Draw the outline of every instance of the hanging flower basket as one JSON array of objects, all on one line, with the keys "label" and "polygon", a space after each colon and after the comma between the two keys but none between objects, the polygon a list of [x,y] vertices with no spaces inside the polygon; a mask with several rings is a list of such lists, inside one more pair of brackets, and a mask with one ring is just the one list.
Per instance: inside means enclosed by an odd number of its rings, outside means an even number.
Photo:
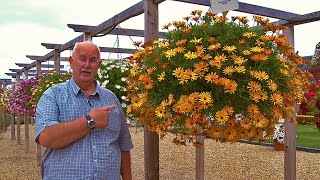
[{"label": "hanging flower basket", "polygon": [[182,21],[175,21],[163,27],[169,31],[165,40],[159,40],[142,44],[136,43],[142,49],[138,51],[129,59],[135,65],[130,70],[127,88],[131,102],[128,112],[139,118],[142,123],[151,131],[157,132],[162,138],[169,132],[176,132],[176,137],[173,141],[178,144],[184,144],[188,142],[194,142],[194,135],[204,135],[220,141],[235,142],[246,137],[250,140],[272,137],[275,125],[280,117],[290,120],[294,109],[293,105],[294,101],[300,101],[304,87],[308,82],[307,78],[309,74],[301,70],[298,65],[304,63],[303,59],[292,51],[292,47],[287,43],[283,35],[278,33],[285,26],[270,24],[268,19],[255,16],[254,18],[256,25],[261,25],[261,28],[250,28],[246,17],[233,16],[231,21],[225,17],[216,15],[209,12],[203,15],[201,10],[196,10]]}]

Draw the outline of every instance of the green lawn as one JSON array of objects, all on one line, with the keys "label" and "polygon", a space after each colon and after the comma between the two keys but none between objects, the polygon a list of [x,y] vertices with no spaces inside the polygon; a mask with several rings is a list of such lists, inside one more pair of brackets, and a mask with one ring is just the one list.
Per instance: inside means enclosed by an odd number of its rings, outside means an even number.
[{"label": "green lawn", "polygon": [[320,132],[317,130],[315,125],[300,125],[298,124],[296,129],[297,131],[297,146],[305,147],[314,148],[320,149]]}]

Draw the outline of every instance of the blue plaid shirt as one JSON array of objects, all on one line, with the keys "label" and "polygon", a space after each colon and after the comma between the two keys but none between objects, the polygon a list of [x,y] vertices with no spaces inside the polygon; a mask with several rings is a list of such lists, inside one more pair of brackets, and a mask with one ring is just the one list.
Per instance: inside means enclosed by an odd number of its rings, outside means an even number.
[{"label": "blue plaid shirt", "polygon": [[85,96],[75,82],[72,77],[69,81],[54,86],[45,91],[38,103],[36,113],[36,132],[35,136],[36,142],[40,133],[47,127],[59,123],[71,121],[89,114],[90,109],[94,107],[102,107],[114,104],[118,106],[110,112],[110,117],[108,127],[103,129],[99,128],[93,129],[89,134],[64,148],[58,149],[53,149],[47,148],[44,153],[42,158],[43,172],[43,179],[46,180],[58,179],[56,180],[95,179],[120,180],[121,151],[127,151],[133,148],[131,138],[122,108],[116,96],[110,91],[97,85],[93,94],[88,97]]}]

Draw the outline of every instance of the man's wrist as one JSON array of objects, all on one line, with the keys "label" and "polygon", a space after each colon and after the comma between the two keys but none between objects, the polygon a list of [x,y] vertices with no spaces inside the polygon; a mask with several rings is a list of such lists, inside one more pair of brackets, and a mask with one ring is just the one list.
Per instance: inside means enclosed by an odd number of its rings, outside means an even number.
[{"label": "man's wrist", "polygon": [[92,130],[95,128],[95,122],[91,116],[90,115],[86,115],[85,118],[86,118],[88,127]]}]

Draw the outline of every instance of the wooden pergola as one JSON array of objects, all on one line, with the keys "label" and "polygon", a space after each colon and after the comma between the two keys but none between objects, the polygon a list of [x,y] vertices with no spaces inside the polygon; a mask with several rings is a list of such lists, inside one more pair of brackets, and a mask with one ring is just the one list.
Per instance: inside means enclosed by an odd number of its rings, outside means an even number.
[{"label": "wooden pergola", "polygon": [[[143,0],[96,26],[79,25],[73,24],[68,24],[68,27],[72,28],[75,32],[80,32],[84,33],[63,44],[58,44],[42,43],[42,45],[49,49],[52,49],[52,51],[42,56],[32,56],[28,55],[27,57],[35,61],[19,70],[16,70],[12,77],[16,77],[18,82],[22,73],[28,74],[29,69],[36,67],[36,74],[41,73],[41,63],[50,60],[54,60],[54,67],[60,67],[60,61],[65,58],[60,57],[61,52],[72,49],[76,42],[87,41],[87,40],[91,41],[93,37],[98,37],[107,34],[144,37],[144,41],[151,41],[164,37],[163,33],[159,31],[159,4],[166,0]],[[279,19],[276,23],[285,25],[289,27],[288,29],[283,31],[283,33],[290,44],[294,46],[294,26],[320,20],[320,11],[308,13],[302,15],[275,9],[239,2],[239,9],[235,11]],[[144,132],[144,157],[145,179],[150,180],[154,180],[159,179],[159,138],[156,133],[150,132],[145,129]],[[292,180],[296,179],[296,125],[286,120],[285,152],[284,167],[285,173],[284,178],[287,180]],[[143,14],[144,12],[144,30],[127,29],[117,28],[117,25],[136,16]],[[204,148],[196,148],[196,180],[204,180]],[[132,54],[137,50],[134,49],[128,49],[104,47],[100,47],[102,52],[112,52]],[[176,1],[206,6],[210,7],[210,0],[176,0]],[[200,143],[204,143],[204,137],[199,136],[197,139]]]}]

